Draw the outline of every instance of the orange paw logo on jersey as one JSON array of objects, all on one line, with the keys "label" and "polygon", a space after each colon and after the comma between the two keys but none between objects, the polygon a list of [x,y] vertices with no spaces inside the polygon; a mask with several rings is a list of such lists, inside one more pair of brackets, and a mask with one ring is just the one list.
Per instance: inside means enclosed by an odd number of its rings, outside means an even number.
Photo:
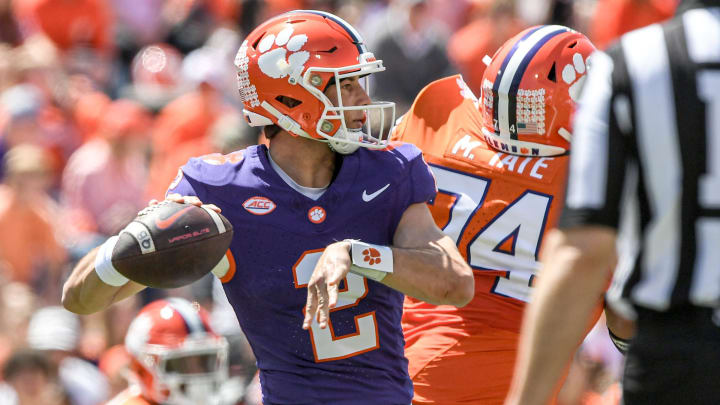
[{"label": "orange paw logo on jersey", "polygon": [[364,250],[363,250],[362,254],[364,255],[364,259],[362,259],[370,265],[373,265],[381,263],[380,253],[377,249],[373,248],[369,248]]},{"label": "orange paw logo on jersey", "polygon": [[315,207],[310,208],[308,212],[308,218],[312,223],[319,224],[323,222],[326,218],[326,212],[322,207],[318,206],[313,206]]},{"label": "orange paw logo on jersey", "polygon": [[257,215],[265,215],[271,213],[276,208],[276,204],[271,200],[265,197],[260,196],[256,196],[248,199],[243,203],[243,207],[252,214]]}]

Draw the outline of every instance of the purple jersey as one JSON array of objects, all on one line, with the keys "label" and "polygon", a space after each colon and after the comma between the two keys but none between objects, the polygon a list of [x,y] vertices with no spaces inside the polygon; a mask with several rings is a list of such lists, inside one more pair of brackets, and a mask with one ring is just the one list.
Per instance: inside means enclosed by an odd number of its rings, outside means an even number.
[{"label": "purple jersey", "polygon": [[271,167],[265,146],[254,146],[227,156],[213,155],[189,160],[169,191],[183,195],[197,195],[201,201],[219,206],[223,214],[234,226],[234,235],[230,250],[236,266],[234,275],[223,284],[228,298],[251,345],[257,359],[265,404],[409,404],[412,397],[412,385],[408,375],[401,324],[403,294],[383,285],[350,273],[341,284],[338,306],[330,314],[330,326],[322,331],[314,321],[310,332],[302,329],[307,292],[306,285],[325,246],[340,240],[351,238],[382,245],[391,245],[395,231],[404,212],[410,204],[429,201],[436,193],[434,179],[419,150],[411,144],[394,144],[386,150],[374,151],[361,148],[353,154],[344,156],[339,173],[324,194],[318,200],[312,200],[289,186]]}]

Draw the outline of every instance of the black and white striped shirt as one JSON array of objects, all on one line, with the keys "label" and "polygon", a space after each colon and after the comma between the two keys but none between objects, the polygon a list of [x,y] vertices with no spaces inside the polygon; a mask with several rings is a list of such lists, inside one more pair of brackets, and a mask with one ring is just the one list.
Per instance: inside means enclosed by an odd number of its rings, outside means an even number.
[{"label": "black and white striped shirt", "polygon": [[566,208],[561,220],[561,227],[595,224],[617,228],[619,261],[608,297],[621,310],[629,310],[634,305],[658,311],[684,305],[720,307],[720,7],[691,9],[663,25],[653,25],[628,33],[606,53],[595,53],[575,119]]}]

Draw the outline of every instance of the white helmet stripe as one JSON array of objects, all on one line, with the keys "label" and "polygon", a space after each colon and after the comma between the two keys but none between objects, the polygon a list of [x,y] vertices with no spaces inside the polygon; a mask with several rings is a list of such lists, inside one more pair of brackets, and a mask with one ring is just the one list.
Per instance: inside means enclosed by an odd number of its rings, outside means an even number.
[{"label": "white helmet stripe", "polygon": [[521,72],[518,68],[526,57],[538,43],[544,40],[548,37],[561,31],[565,32],[568,28],[558,25],[550,25],[537,30],[520,43],[502,73],[501,81],[498,88],[498,120],[500,133],[500,137],[506,139],[510,140],[510,125],[509,120],[510,116],[509,107],[511,103],[509,101],[509,92],[516,75]]},{"label": "white helmet stripe", "polygon": [[168,298],[167,301],[171,304],[172,308],[178,312],[183,318],[189,330],[189,334],[192,335],[198,333],[206,333],[207,330],[202,322],[197,310],[193,307],[191,303],[183,299],[173,298]]}]

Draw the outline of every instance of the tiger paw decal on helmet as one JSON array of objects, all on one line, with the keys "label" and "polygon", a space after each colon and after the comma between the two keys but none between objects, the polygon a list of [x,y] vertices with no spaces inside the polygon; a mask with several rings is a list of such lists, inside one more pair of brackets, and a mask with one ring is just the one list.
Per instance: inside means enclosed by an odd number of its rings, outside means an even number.
[{"label": "tiger paw decal on helmet", "polygon": [[586,77],[584,74],[586,71],[586,63],[580,53],[575,53],[572,58],[572,62],[565,65],[562,70],[561,75],[563,81],[570,86],[569,91],[569,95],[574,102],[577,102],[584,82]]},{"label": "tiger paw decal on helmet", "polygon": [[[268,76],[278,79],[290,76],[291,80],[298,81],[307,61],[310,56],[309,52],[299,50],[304,46],[308,39],[307,35],[303,34],[292,36],[294,30],[292,26],[288,26],[278,33],[277,36],[270,34],[263,38],[258,45],[258,50],[261,54],[258,59],[258,63],[262,72]],[[278,48],[271,49],[274,44]],[[292,52],[287,56],[288,51]]]}]

